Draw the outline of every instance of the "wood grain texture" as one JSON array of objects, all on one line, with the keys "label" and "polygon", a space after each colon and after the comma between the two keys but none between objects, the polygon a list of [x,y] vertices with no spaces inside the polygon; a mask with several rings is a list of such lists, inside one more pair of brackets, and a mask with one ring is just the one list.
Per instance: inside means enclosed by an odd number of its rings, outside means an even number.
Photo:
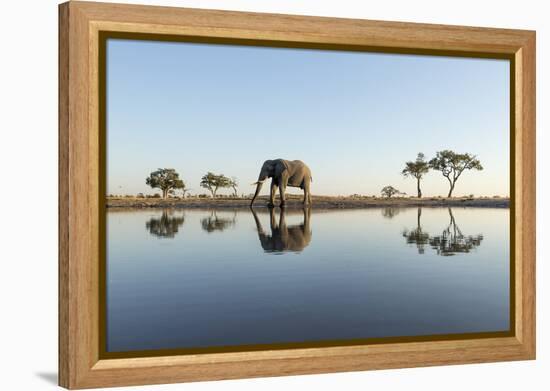
[{"label": "wood grain texture", "polygon": [[69,6],[59,7],[59,83],[59,109],[58,113],[59,123],[59,173],[58,178],[59,196],[58,200],[59,215],[58,219],[59,233],[58,238],[59,264],[58,269],[59,293],[58,312],[60,328],[58,337],[59,343],[59,383],[64,385],[69,384],[68,376],[70,372],[69,361],[70,354],[69,349],[69,316],[68,301],[69,295],[68,286],[69,234],[69,192],[67,179],[69,175],[68,160],[69,146],[68,137],[69,125],[68,121],[69,115],[69,94],[68,89],[69,85],[68,68],[69,53],[68,46],[68,14]]},{"label": "wood grain texture", "polygon": [[536,113],[536,47],[535,34],[533,33],[523,47],[519,50],[517,55],[521,60],[521,83],[521,87],[517,97],[520,104],[521,111],[517,120],[517,138],[521,138],[521,158],[516,160],[517,167],[522,171],[520,183],[516,183],[516,192],[521,194],[521,209],[516,217],[517,221],[521,221],[521,234],[516,237],[521,239],[521,254],[516,254],[517,263],[522,266],[521,281],[516,282],[521,288],[518,292],[521,298],[522,318],[520,323],[522,326],[521,333],[517,333],[532,359],[535,359],[536,343],[535,299],[536,287],[536,280],[535,276],[536,268],[536,139],[535,123]]},{"label": "wood grain texture", "polygon": [[[59,7],[59,328],[59,383],[66,388],[83,388],[315,373],[530,359],[535,358],[535,33],[530,31],[281,15],[80,2],[68,2]],[[103,31],[156,34],[179,38],[235,39],[242,43],[297,46],[340,45],[348,50],[364,50],[482,57],[486,56],[508,58],[513,61],[513,125],[515,202],[512,210],[515,217],[515,267],[514,271],[515,333],[514,337],[296,349],[99,360],[99,283],[101,166],[98,73],[99,33]]]},{"label": "wood grain texture", "polygon": [[276,40],[298,42],[341,43],[348,45],[362,45],[376,47],[391,47],[421,49],[474,51],[490,53],[509,53],[517,51],[525,42],[525,32],[517,30],[454,26],[335,18],[256,13],[190,9],[170,7],[154,7],[137,5],[73,2],[93,20],[108,22],[108,26],[115,31],[150,32],[162,34],[189,34],[201,36]]}]

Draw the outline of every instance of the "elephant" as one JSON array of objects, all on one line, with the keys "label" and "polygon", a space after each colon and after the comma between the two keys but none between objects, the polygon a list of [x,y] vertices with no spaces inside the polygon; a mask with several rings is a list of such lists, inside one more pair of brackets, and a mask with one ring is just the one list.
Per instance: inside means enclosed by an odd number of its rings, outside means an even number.
[{"label": "elephant", "polygon": [[285,216],[285,209],[281,207],[279,218],[279,222],[276,221],[274,208],[269,208],[271,235],[266,234],[256,213],[252,208],[250,208],[256,224],[259,239],[264,252],[269,253],[296,252],[300,252],[310,244],[312,234],[310,224],[311,208],[303,208],[303,223],[298,225],[287,226]]},{"label": "elephant", "polygon": [[300,160],[295,160],[291,161],[282,159],[276,159],[274,160],[266,160],[263,164],[258,177],[258,181],[252,184],[256,186],[256,190],[250,205],[252,206],[260,191],[264,181],[268,178],[272,178],[270,196],[268,206],[273,207],[275,194],[279,187],[281,206],[285,206],[285,191],[287,186],[301,188],[304,192],[303,205],[311,204],[311,198],[310,185],[312,180],[310,168]]}]

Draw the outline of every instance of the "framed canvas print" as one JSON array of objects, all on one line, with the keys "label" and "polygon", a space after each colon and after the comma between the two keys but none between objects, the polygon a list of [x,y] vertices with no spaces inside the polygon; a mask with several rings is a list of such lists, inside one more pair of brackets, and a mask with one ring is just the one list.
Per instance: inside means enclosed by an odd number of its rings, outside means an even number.
[{"label": "framed canvas print", "polygon": [[59,62],[59,206],[59,382],[69,389],[531,359],[535,359],[535,32],[529,31],[81,2],[60,4]]}]

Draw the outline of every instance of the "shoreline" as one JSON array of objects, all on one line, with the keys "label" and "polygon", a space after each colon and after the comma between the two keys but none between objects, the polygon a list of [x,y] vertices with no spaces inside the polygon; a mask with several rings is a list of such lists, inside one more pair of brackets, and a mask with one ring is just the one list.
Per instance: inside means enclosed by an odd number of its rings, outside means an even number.
[{"label": "shoreline", "polygon": [[[311,209],[356,209],[393,207],[397,208],[412,207],[465,207],[488,208],[509,208],[509,198],[449,198],[393,198],[389,199],[369,197],[343,197],[313,196]],[[107,197],[106,202],[106,208],[128,208],[137,209],[160,208],[182,208],[197,209],[201,208],[218,209],[239,209],[250,208],[250,198],[187,198],[183,199],[179,198],[162,199],[158,198],[116,197]],[[291,209],[299,209],[303,208],[301,197],[287,199],[286,208]],[[268,197],[259,197],[254,204],[254,208],[267,208]],[[279,203],[276,198],[275,207],[279,207]]]}]

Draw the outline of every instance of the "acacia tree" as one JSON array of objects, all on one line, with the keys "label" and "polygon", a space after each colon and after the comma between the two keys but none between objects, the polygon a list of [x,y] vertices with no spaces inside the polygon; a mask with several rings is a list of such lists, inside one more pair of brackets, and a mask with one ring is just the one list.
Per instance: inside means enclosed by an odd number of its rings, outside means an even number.
[{"label": "acacia tree", "polygon": [[402,175],[406,177],[412,177],[416,178],[417,182],[417,193],[418,199],[422,197],[421,187],[420,186],[420,182],[422,178],[429,170],[429,164],[425,161],[425,157],[423,153],[418,153],[416,161],[409,161],[405,163],[406,165],[402,171]]},{"label": "acacia tree", "polygon": [[166,211],[163,211],[160,218],[152,218],[146,223],[146,227],[149,231],[151,235],[157,236],[159,238],[174,238],[178,231],[180,227],[184,222],[184,216],[174,216]]},{"label": "acacia tree", "polygon": [[210,217],[204,218],[201,221],[202,228],[209,233],[216,231],[224,231],[225,229],[235,225],[236,221],[236,212],[234,212],[233,218],[222,218],[217,216],[216,211],[212,211]]},{"label": "acacia tree", "polygon": [[233,178],[229,179],[229,187],[231,187],[233,189],[234,193],[234,197],[237,197],[237,193],[238,181],[236,177],[231,177]]},{"label": "acacia tree", "polygon": [[388,185],[383,188],[382,187],[381,194],[388,198],[390,198],[394,195],[399,194],[406,194],[401,192],[400,191],[392,186]]},{"label": "acacia tree", "polygon": [[482,170],[483,168],[479,160],[473,155],[466,153],[462,154],[458,154],[450,150],[444,150],[436,153],[436,157],[429,161],[429,167],[435,170],[441,171],[443,176],[448,180],[450,187],[449,192],[447,197],[451,197],[457,181],[461,175],[466,170]]},{"label": "acacia tree", "polygon": [[179,178],[179,174],[174,169],[168,168],[159,168],[158,170],[151,173],[146,179],[146,184],[153,188],[159,188],[162,192],[162,197],[166,199],[171,189],[172,190],[185,188],[185,183]]},{"label": "acacia tree", "polygon": [[469,235],[467,236],[462,233],[455,220],[451,208],[447,208],[450,216],[450,222],[447,228],[443,231],[441,235],[435,236],[431,236],[429,239],[430,246],[435,249],[438,255],[445,256],[452,256],[458,253],[467,253],[476,247],[480,246],[483,239],[483,234],[473,235]]},{"label": "acacia tree", "polygon": [[184,183],[183,187],[179,189],[182,191],[182,198],[185,198],[186,194],[187,193],[192,189],[187,188],[186,184]]},{"label": "acacia tree", "polygon": [[215,198],[218,188],[224,188],[231,187],[231,179],[230,179],[222,174],[217,175],[211,172],[206,173],[201,179],[200,186],[207,189],[211,192],[213,198]]},{"label": "acacia tree", "polygon": [[408,244],[416,244],[417,248],[419,254],[425,254],[425,245],[429,243],[430,236],[428,232],[423,231],[421,224],[421,218],[422,208],[419,207],[417,210],[417,227],[409,231],[405,230],[403,233],[403,237],[405,237]]}]

